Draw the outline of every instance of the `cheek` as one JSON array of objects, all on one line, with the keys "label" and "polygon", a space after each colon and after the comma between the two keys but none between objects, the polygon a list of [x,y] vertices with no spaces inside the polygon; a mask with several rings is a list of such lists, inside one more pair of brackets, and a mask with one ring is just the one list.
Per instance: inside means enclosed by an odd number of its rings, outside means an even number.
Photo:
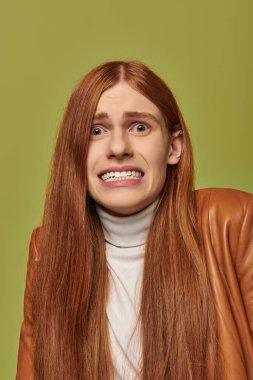
[{"label": "cheek", "polygon": [[147,162],[152,169],[156,171],[166,171],[167,165],[167,160],[169,149],[169,145],[167,141],[167,138],[162,134],[160,130],[158,131],[157,131],[155,135],[151,136],[151,137],[147,144],[141,144],[141,148],[143,156],[144,157],[146,157]]},{"label": "cheek", "polygon": [[[156,146],[155,145],[149,150],[149,164],[151,169],[159,176],[160,175],[158,174],[163,175],[164,172],[166,172],[167,166],[167,152],[164,148],[163,146]],[[155,150],[154,147],[154,146],[155,146]]]},{"label": "cheek", "polygon": [[167,151],[163,148],[165,147],[160,145],[159,147],[157,146],[155,150],[150,150],[149,155],[149,163],[148,161],[150,172],[151,170],[151,182],[152,180],[151,186],[157,188],[161,189],[163,186],[166,178],[167,168]]}]

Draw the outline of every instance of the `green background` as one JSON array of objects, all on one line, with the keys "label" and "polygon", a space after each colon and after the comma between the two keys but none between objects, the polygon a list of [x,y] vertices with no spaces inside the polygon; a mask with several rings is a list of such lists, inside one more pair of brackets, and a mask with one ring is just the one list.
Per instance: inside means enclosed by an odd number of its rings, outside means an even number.
[{"label": "green background", "polygon": [[89,70],[102,62],[119,59],[138,59],[147,64],[170,85],[178,101],[190,131],[194,148],[196,167],[196,187],[230,187],[253,192],[252,157],[252,112],[253,74],[252,35],[253,29],[252,16],[253,4],[251,0],[219,0],[205,1],[201,0],[147,1],[103,1],[99,2],[46,0],[1,1],[0,21],[1,55],[0,65],[1,87],[1,151],[1,185],[0,190],[1,208],[0,245],[1,251],[0,266],[1,315],[0,380],[6,380],[15,378],[20,324],[22,320],[23,297],[29,241],[32,229],[39,224],[42,216],[46,182],[57,129],[67,100],[76,82]]}]

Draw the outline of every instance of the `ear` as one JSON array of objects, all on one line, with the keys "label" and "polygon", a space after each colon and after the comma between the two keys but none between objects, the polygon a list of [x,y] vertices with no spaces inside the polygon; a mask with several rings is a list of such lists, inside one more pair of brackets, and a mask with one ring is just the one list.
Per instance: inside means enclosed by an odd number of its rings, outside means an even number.
[{"label": "ear", "polygon": [[178,163],[181,157],[183,145],[183,132],[182,130],[178,130],[172,134],[172,139],[170,145],[168,154],[167,159],[167,163],[171,165],[174,165]]}]

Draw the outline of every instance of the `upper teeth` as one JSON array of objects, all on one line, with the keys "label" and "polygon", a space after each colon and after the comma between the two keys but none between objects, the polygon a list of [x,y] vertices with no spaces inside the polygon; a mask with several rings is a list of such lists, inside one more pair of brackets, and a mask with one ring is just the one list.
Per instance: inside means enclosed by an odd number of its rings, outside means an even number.
[{"label": "upper teeth", "polygon": [[115,180],[120,179],[135,178],[139,178],[143,176],[143,175],[141,172],[137,171],[116,171],[114,172],[109,172],[105,173],[100,177],[104,180]]}]

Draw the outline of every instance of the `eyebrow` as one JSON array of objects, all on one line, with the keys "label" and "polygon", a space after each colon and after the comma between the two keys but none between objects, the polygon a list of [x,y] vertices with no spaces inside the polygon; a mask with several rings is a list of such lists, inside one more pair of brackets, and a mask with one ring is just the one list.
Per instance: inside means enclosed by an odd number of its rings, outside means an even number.
[{"label": "eyebrow", "polygon": [[[161,122],[152,114],[147,112],[127,111],[123,113],[123,117],[126,119],[127,118],[140,118],[154,121],[155,122],[161,126]],[[109,119],[109,115],[105,112],[99,112],[97,113],[96,113],[93,119],[93,122],[98,121],[104,119]]]}]

